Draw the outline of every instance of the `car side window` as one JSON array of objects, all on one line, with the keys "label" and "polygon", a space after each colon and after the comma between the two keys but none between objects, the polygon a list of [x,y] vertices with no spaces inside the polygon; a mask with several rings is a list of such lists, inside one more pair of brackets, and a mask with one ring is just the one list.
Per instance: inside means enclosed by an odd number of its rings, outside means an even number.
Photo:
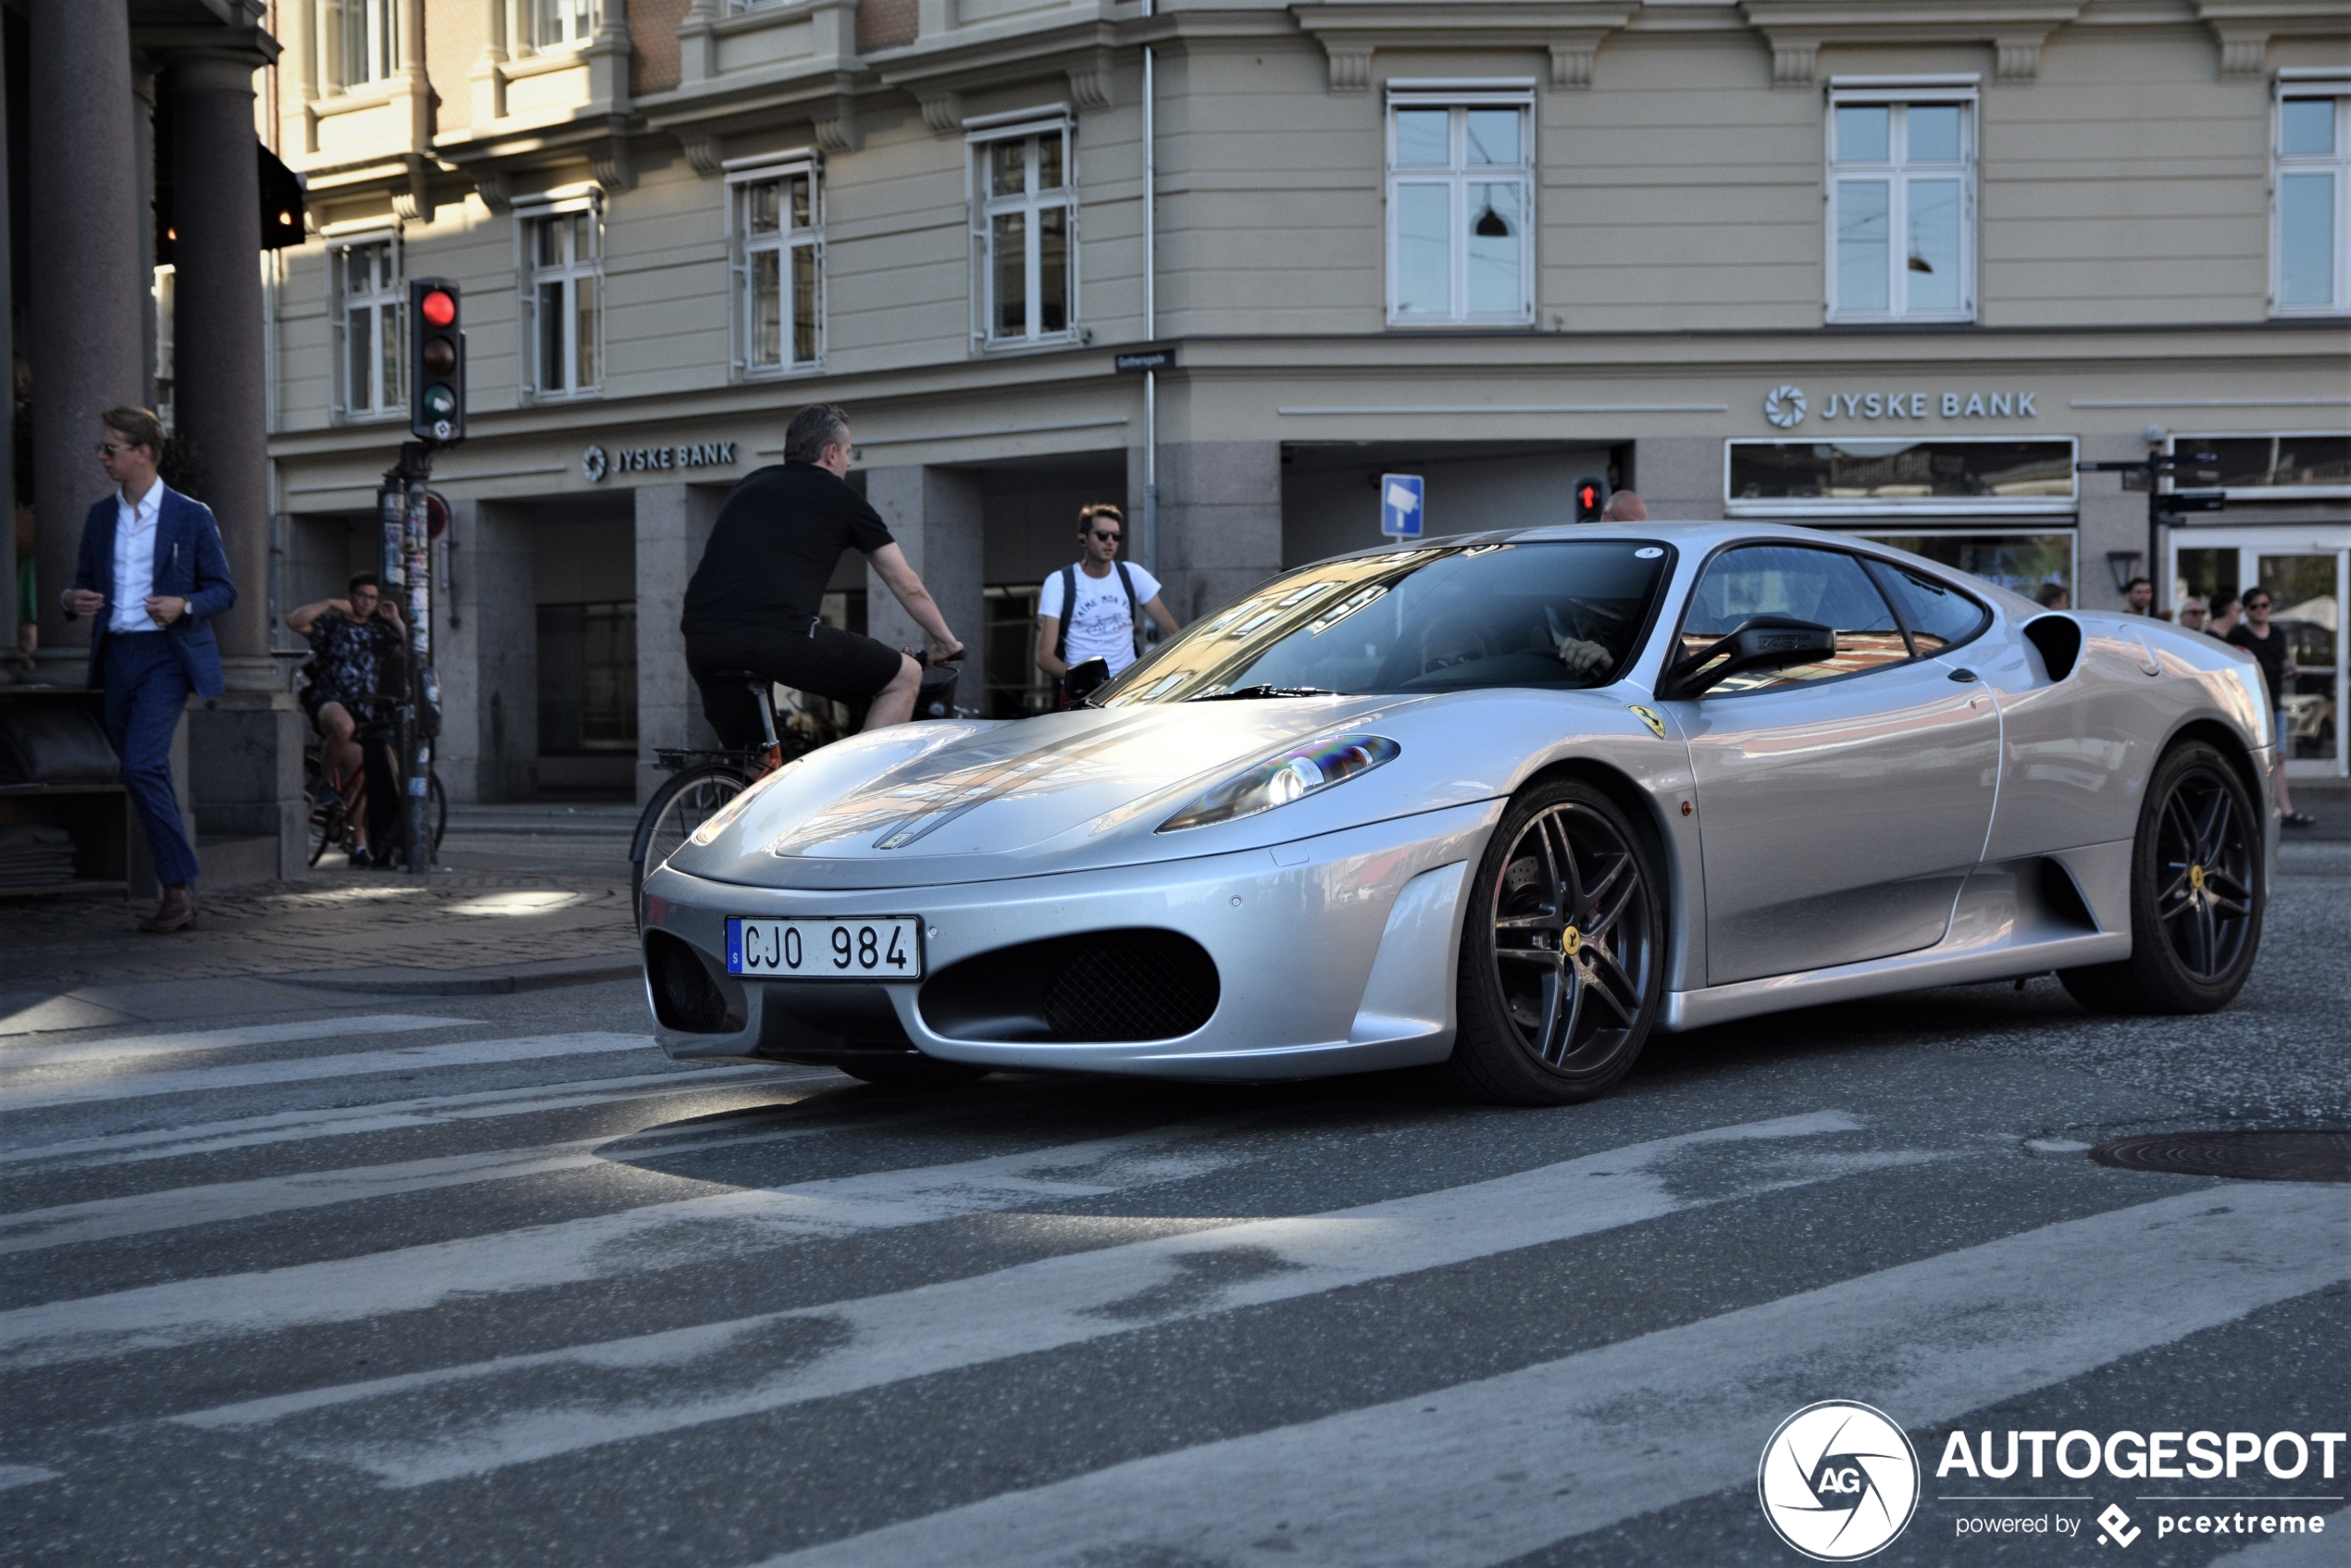
[{"label": "car side window", "polygon": [[1681,635],[1682,656],[1694,654],[1757,615],[1783,616],[1830,627],[1837,633],[1837,655],[1822,662],[1745,672],[1728,677],[1708,690],[1709,697],[1814,681],[1908,660],[1912,653],[1893,610],[1857,559],[1841,552],[1791,545],[1750,545],[1725,551],[1708,565],[1693,593]]},{"label": "car side window", "polygon": [[1872,570],[1898,606],[1916,643],[1919,656],[1929,657],[1977,635],[1989,616],[1984,607],[1950,586],[1885,562],[1872,562]]}]

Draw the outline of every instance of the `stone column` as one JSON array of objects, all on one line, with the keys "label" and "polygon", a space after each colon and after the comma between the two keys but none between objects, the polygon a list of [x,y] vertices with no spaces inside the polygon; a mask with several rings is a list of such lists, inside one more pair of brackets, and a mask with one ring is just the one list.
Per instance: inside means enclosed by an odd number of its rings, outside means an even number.
[{"label": "stone column", "polygon": [[461,624],[439,655],[443,682],[444,717],[439,768],[453,800],[478,802],[526,801],[536,797],[538,752],[536,585],[536,509],[527,504],[453,501],[452,529],[458,542],[450,566],[454,583],[451,600]]},{"label": "stone column", "polygon": [[686,587],[697,566],[728,492],[726,487],[679,484],[639,487],[634,492],[639,758],[636,779],[637,799],[642,803],[670,777],[650,762],[656,748],[715,748],[718,740],[703,716],[699,693],[688,672],[679,624]]},{"label": "stone column", "polygon": [[[969,650],[962,666],[957,693],[959,705],[978,708],[985,687],[982,487],[977,474],[942,467],[905,467],[868,470],[866,477],[866,498],[887,523],[911,565],[939,605],[949,626]],[[922,648],[929,641],[870,567],[867,573],[867,634],[894,646]]]},{"label": "stone column", "polygon": [[[1159,572],[1168,607],[1180,625],[1187,625],[1280,571],[1282,560],[1281,464],[1278,442],[1191,442],[1162,445],[1159,467]],[[1139,448],[1129,455],[1130,518],[1140,516],[1142,467]]]},{"label": "stone column", "polygon": [[234,686],[275,685],[268,660],[269,495],[267,447],[264,308],[259,268],[260,230],[251,55],[193,53],[174,59],[171,74],[175,177],[175,382],[177,428],[197,447],[205,474],[202,496],[218,521],[240,598],[236,607],[213,624]]},{"label": "stone column", "polygon": [[57,596],[73,581],[83,515],[108,488],[93,454],[104,409],[139,401],[148,374],[142,361],[143,293],[150,285],[149,258],[138,254],[139,212],[146,197],[137,183],[127,6],[80,0],[32,0],[29,34],[29,210],[56,217],[30,249],[30,342],[41,645],[56,658],[58,678],[80,681],[90,622],[66,623]]}]

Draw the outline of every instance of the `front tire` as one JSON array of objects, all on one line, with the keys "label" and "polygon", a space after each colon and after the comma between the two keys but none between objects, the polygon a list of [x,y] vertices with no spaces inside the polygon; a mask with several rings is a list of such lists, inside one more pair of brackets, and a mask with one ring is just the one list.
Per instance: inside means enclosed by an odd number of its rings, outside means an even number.
[{"label": "front tire", "polygon": [[1554,781],[1526,790],[1507,811],[1478,866],[1465,918],[1457,983],[1459,1025],[1453,1054],[1440,1070],[1455,1089],[1472,1098],[1505,1104],[1556,1105],[1589,1100],[1611,1089],[1631,1069],[1655,1021],[1665,989],[1663,898],[1648,849],[1632,822],[1603,792],[1578,781]]},{"label": "front tire", "polygon": [[2242,778],[2217,747],[2191,740],[2173,748],[2158,762],[2149,778],[2133,849],[2131,884],[2132,956],[2126,961],[2063,971],[2059,978],[2078,1002],[2095,1012],[2116,1014],[2203,1014],[2222,1008],[2240,991],[2258,954],[2266,895],[2261,884],[2262,820]]}]

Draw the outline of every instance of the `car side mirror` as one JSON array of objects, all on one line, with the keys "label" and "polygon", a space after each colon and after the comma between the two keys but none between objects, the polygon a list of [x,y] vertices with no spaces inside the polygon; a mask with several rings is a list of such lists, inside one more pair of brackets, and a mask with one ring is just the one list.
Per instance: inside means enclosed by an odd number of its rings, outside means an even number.
[{"label": "car side mirror", "polygon": [[1105,658],[1093,657],[1071,666],[1063,680],[1064,692],[1071,703],[1082,701],[1109,681],[1112,676]]},{"label": "car side mirror", "polygon": [[1830,627],[1785,616],[1762,615],[1748,617],[1729,634],[1670,667],[1659,695],[1670,698],[1694,698],[1733,674],[1828,660],[1837,653],[1836,633]]}]

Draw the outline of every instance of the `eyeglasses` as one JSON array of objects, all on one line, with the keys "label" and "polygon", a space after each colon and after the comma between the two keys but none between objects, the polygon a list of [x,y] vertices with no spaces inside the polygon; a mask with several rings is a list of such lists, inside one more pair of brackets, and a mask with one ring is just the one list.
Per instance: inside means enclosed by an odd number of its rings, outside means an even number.
[{"label": "eyeglasses", "polygon": [[2268,600],[2247,601],[2241,606],[2248,613],[2267,610],[2271,607],[2271,602]]},{"label": "eyeglasses", "polygon": [[96,444],[95,451],[100,456],[112,456],[126,453],[143,443],[118,443],[103,442]]},{"label": "eyeglasses", "polygon": [[1091,537],[1097,541],[1117,541],[1123,538],[1123,534],[1116,530],[1094,529],[1091,533]]}]

